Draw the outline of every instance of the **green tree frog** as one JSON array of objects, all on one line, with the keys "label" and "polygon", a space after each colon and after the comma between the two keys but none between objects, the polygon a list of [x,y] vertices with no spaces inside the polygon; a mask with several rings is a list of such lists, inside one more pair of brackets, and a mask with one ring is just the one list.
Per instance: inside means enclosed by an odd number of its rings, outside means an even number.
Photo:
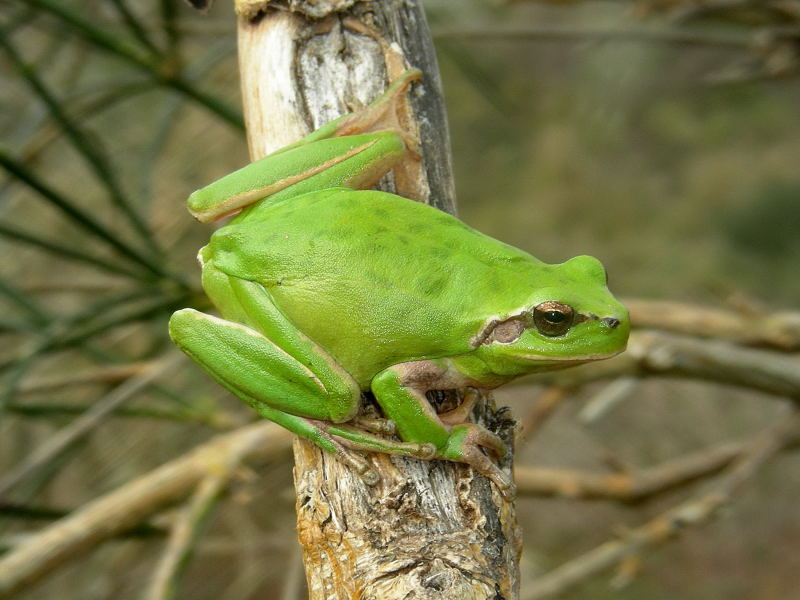
[{"label": "green tree frog", "polygon": [[[188,208],[201,223],[239,212],[230,222],[217,230],[199,254],[203,287],[222,315],[218,318],[189,308],[175,312],[170,321],[170,334],[177,345],[224,387],[253,407],[258,414],[342,457],[373,482],[378,477],[354,449],[466,463],[492,480],[503,494],[513,494],[513,482],[483,451],[499,456],[507,450],[501,440],[487,429],[468,421],[471,403],[438,415],[425,392],[465,387],[491,389],[522,375],[610,357],[625,349],[629,331],[628,311],[608,292],[605,269],[597,259],[582,255],[555,266],[543,263],[527,253],[475,231],[456,218],[424,204],[396,195],[367,189],[402,160],[414,159],[413,136],[391,125],[397,102],[420,71],[410,70],[393,82],[385,94],[364,110],[337,119],[302,139],[191,194]],[[362,392],[372,393],[386,419],[359,418]]]}]

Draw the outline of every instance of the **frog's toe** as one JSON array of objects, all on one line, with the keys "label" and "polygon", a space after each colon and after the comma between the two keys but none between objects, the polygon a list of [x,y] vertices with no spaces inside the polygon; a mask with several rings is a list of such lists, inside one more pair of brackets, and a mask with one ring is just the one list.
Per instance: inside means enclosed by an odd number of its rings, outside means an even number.
[{"label": "frog's toe", "polygon": [[468,441],[478,446],[486,448],[492,452],[497,458],[501,458],[507,454],[508,450],[507,446],[499,436],[478,425],[472,424],[465,424],[470,429],[464,442]]},{"label": "frog's toe", "polygon": [[395,422],[389,419],[363,416],[362,414],[353,419],[354,426],[374,434],[385,435],[395,435],[397,432],[397,428]]},{"label": "frog's toe", "polygon": [[504,472],[483,452],[482,448],[488,449],[499,457],[507,453],[507,448],[505,444],[499,437],[480,426],[475,424],[464,424],[453,428],[447,446],[441,450],[439,456],[446,459],[467,464],[486,477],[493,481],[505,498],[509,500],[514,499],[516,488],[511,477]]},{"label": "frog's toe", "polygon": [[419,452],[417,455],[417,457],[423,460],[431,460],[435,458],[437,453],[437,449],[435,445],[431,443],[424,443],[419,445]]},{"label": "frog's toe", "polygon": [[463,426],[468,429],[465,435],[455,447],[450,447],[445,451],[449,459],[468,464],[477,471],[492,481],[507,500],[513,500],[516,493],[516,487],[511,477],[504,472],[482,451],[481,447],[486,447],[498,453],[507,451],[505,444],[495,435],[477,425]]}]

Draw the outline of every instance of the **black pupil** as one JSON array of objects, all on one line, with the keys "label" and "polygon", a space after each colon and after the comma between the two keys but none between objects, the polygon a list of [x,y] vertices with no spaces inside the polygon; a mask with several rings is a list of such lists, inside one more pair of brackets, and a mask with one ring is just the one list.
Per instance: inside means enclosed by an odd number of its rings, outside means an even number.
[{"label": "black pupil", "polygon": [[549,322],[553,324],[560,324],[566,320],[566,315],[562,312],[552,310],[544,313],[545,319]]}]

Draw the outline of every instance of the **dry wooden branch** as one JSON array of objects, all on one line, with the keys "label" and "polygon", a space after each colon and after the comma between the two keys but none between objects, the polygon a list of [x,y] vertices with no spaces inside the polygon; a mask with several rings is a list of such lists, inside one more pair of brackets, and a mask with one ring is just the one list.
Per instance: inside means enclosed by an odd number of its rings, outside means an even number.
[{"label": "dry wooden branch", "polygon": [[88,433],[113,411],[131,398],[161,374],[172,368],[181,355],[173,352],[168,358],[152,363],[146,368],[130,378],[94,404],[89,410],[53,435],[32,452],[9,473],[0,480],[0,498],[6,494],[29,474],[49,462],[77,440]]},{"label": "dry wooden branch", "polygon": [[[593,499],[615,500],[626,502],[639,502],[661,493],[680,487],[717,472],[745,454],[755,441],[726,443],[670,460],[657,466],[628,473],[594,473],[569,469],[516,466],[515,477],[520,495],[553,496],[584,500]],[[795,446],[799,440],[800,431],[795,431],[783,437],[783,447]]]},{"label": "dry wooden branch", "polygon": [[641,380],[637,377],[621,377],[612,381],[587,401],[581,410],[578,418],[581,423],[588,424],[598,419],[627,398],[630,398],[638,387]]},{"label": "dry wooden branch", "polygon": [[628,376],[659,376],[682,377],[744,387],[777,396],[789,398],[800,404],[800,357],[765,350],[739,347],[733,344],[716,340],[705,340],[652,331],[639,331],[632,333],[627,352],[610,360],[577,367],[566,371],[557,371],[537,375],[537,382],[553,385],[574,386],[598,380]]},{"label": "dry wooden branch", "polygon": [[190,500],[172,527],[172,531],[163,555],[156,569],[148,591],[143,595],[144,600],[168,600],[175,597],[178,579],[183,571],[199,535],[199,532],[234,471],[239,466],[238,457],[227,455],[224,459],[235,459],[232,463],[220,463],[200,482]]},{"label": "dry wooden branch", "polygon": [[[410,597],[480,599],[516,598],[519,542],[513,507],[494,492],[486,480],[463,465],[441,461],[427,462],[377,455],[368,458],[382,476],[379,485],[370,488],[343,463],[304,440],[295,441],[295,477],[299,536],[303,551],[311,600],[354,598],[388,600]],[[270,11],[255,20],[240,18],[239,51],[249,146],[254,159],[297,139],[335,117],[366,105],[381,93],[387,80],[397,77],[408,64],[424,72],[423,81],[409,95],[412,117],[420,132],[422,168],[414,179],[413,192],[397,191],[451,212],[454,206],[446,125],[436,63],[423,13],[417,2],[405,0],[355,2],[350,10],[308,21],[306,9],[321,10],[333,2],[290,2],[288,11]],[[485,423],[510,439],[510,422],[487,408],[482,407]],[[253,16],[254,2],[248,0],[241,14]],[[268,3],[263,3],[254,11],[259,14]],[[304,14],[291,12],[301,6]]]},{"label": "dry wooden branch", "polygon": [[568,396],[572,389],[565,387],[551,386],[543,391],[535,401],[531,409],[519,420],[519,424],[516,436],[516,440],[520,442],[533,436],[550,417]]},{"label": "dry wooden branch", "polygon": [[706,337],[746,344],[769,346],[777,349],[789,351],[800,349],[800,312],[788,311],[776,311],[762,308],[738,311],[707,307],[673,301],[646,300],[640,299],[625,299],[624,303],[628,307],[634,327],[658,329],[701,337]]},{"label": "dry wooden branch", "polygon": [[262,460],[288,448],[291,437],[287,431],[272,423],[258,423],[227,434],[218,436],[187,454],[166,464],[106,495],[96,499],[28,539],[0,559],[0,598],[8,598],[52,571],[64,562],[135,526],[163,507],[182,498],[218,467],[221,461],[231,464],[246,461]]},{"label": "dry wooden branch", "polygon": [[729,502],[740,486],[754,475],[762,465],[785,445],[788,439],[796,439],[800,425],[800,419],[796,410],[789,418],[763,433],[750,443],[737,460],[715,481],[701,493],[624,535],[622,539],[612,540],[544,575],[522,596],[523,600],[541,600],[554,597],[587,578],[611,567],[630,557],[634,557],[644,550],[663,543],[679,535],[688,528],[704,524],[718,514],[720,508]]},{"label": "dry wooden branch", "polygon": [[22,383],[17,391],[17,395],[35,394],[56,391],[61,391],[66,388],[94,384],[110,384],[120,382],[146,371],[152,366],[153,362],[136,362],[123,365],[97,368],[73,374],[39,378]]}]

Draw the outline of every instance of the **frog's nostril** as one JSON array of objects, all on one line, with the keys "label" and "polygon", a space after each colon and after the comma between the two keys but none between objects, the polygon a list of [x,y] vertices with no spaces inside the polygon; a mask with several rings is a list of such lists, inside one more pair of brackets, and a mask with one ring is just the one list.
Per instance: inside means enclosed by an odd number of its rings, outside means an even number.
[{"label": "frog's nostril", "polygon": [[616,328],[620,323],[620,320],[616,318],[611,317],[607,317],[602,319],[601,318],[601,323],[612,329]]}]

